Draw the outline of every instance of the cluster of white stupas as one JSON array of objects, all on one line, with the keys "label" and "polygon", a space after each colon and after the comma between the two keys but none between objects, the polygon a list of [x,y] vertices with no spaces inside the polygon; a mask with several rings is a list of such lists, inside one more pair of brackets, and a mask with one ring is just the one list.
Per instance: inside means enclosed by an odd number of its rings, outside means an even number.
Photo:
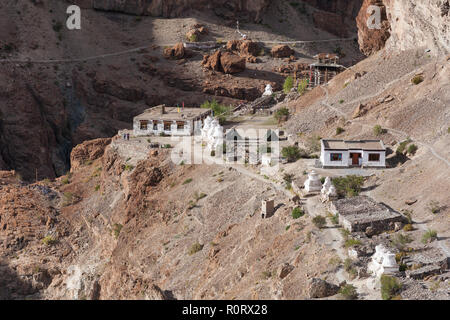
[{"label": "cluster of white stupas", "polygon": [[322,183],[321,182],[318,174],[313,170],[309,173],[308,178],[304,183],[304,187],[307,193],[308,192],[317,192],[321,191],[322,187]]},{"label": "cluster of white stupas", "polygon": [[223,143],[223,138],[224,134],[222,125],[221,127],[217,119],[213,119],[209,116],[205,119],[203,128],[201,130],[201,136],[203,141],[207,143],[207,147],[210,151],[215,150],[218,145]]},{"label": "cluster of white stupas", "polygon": [[375,253],[372,257],[371,261],[368,265],[368,271],[377,277],[381,277],[381,275],[386,274],[392,274],[396,273],[399,269],[398,265],[395,258],[395,254],[394,254],[381,244],[376,246]]},{"label": "cluster of white stupas", "polygon": [[326,177],[325,181],[322,187],[321,192],[322,201],[328,201],[336,198],[337,196],[337,191],[334,185],[332,184],[331,179],[330,177]]}]

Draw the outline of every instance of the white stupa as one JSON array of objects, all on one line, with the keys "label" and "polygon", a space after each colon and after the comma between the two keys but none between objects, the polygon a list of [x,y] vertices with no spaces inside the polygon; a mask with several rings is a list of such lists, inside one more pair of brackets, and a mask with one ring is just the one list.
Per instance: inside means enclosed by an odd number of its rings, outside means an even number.
[{"label": "white stupa", "polygon": [[265,88],[265,90],[263,94],[263,96],[271,96],[273,93],[273,89],[271,85],[269,84],[267,84]]},{"label": "white stupa", "polygon": [[206,139],[207,138],[207,134],[211,126],[212,120],[213,119],[209,116],[205,119],[203,129],[202,127],[201,133],[202,139]]},{"label": "white stupa", "polygon": [[304,185],[306,192],[320,192],[322,187],[322,185],[319,177],[317,173],[316,173],[313,169],[309,175],[308,174],[308,178],[305,182]]},{"label": "white stupa", "polygon": [[381,244],[376,246],[375,253],[372,257],[371,261],[368,265],[368,271],[372,273],[375,276],[379,278],[384,274],[395,274],[399,269],[398,265],[395,258],[395,254],[392,253]]},{"label": "white stupa", "polygon": [[326,177],[325,181],[322,187],[321,192],[323,195],[327,194],[329,190],[332,185],[330,177]]}]

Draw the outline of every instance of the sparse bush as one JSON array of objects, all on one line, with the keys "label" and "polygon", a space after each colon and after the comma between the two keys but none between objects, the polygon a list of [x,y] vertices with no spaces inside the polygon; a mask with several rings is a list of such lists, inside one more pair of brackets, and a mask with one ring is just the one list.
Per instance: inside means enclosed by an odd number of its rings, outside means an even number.
[{"label": "sparse bush", "polygon": [[320,215],[313,218],[312,221],[315,226],[320,229],[324,227],[326,224],[326,218]]},{"label": "sparse bush", "polygon": [[70,181],[68,177],[66,176],[67,177],[63,177],[61,181],[61,183],[65,185],[70,183]]},{"label": "sparse bush", "polygon": [[423,76],[421,75],[415,75],[411,80],[411,82],[415,85],[417,85],[423,82],[424,80]]},{"label": "sparse bush", "polygon": [[338,101],[340,102],[338,103],[343,104],[344,102],[344,100],[342,99]]},{"label": "sparse bush", "polygon": [[431,242],[437,239],[437,232],[434,230],[429,229],[422,237],[422,243],[426,244]]},{"label": "sparse bush", "polygon": [[350,278],[352,279],[356,278],[357,274],[357,270],[354,267],[353,261],[349,258],[347,258],[344,262],[344,267],[345,271],[349,274]]},{"label": "sparse bush", "polygon": [[195,34],[193,34],[187,39],[191,42],[197,42],[198,40],[198,36]]},{"label": "sparse bush", "polygon": [[112,228],[113,233],[115,238],[117,239],[118,238],[123,227],[123,225],[121,224],[115,223]]},{"label": "sparse bush", "polygon": [[391,242],[393,246],[400,250],[403,250],[406,244],[411,243],[413,240],[407,235],[401,234],[403,233],[399,233],[391,237]]},{"label": "sparse bush", "polygon": [[413,224],[407,224],[403,227],[403,231],[407,232],[411,231],[415,230],[414,229],[412,225]]},{"label": "sparse bush", "polygon": [[341,127],[337,127],[336,130],[336,135],[338,135],[344,132],[345,130]]},{"label": "sparse bush", "polygon": [[381,295],[383,300],[390,300],[396,296],[400,291],[402,287],[401,283],[395,278],[390,276],[384,275],[382,275],[380,280],[381,284]]},{"label": "sparse bush", "polygon": [[373,129],[373,133],[377,136],[379,136],[387,132],[386,131],[386,130],[381,127],[381,125],[375,125]]},{"label": "sparse bush", "polygon": [[128,171],[132,171],[134,168],[134,166],[129,164],[127,164],[124,166],[124,170]]},{"label": "sparse bush", "polygon": [[427,208],[431,213],[436,214],[440,212],[441,211],[441,207],[439,202],[435,200],[432,200],[428,203]]},{"label": "sparse bush", "polygon": [[339,216],[340,215],[336,214],[337,215],[331,214],[329,218],[330,218],[331,223],[335,224],[333,225],[338,225],[339,223]]},{"label": "sparse bush", "polygon": [[53,245],[57,243],[57,242],[58,241],[51,236],[49,235],[45,237],[42,240],[42,242],[43,244],[48,246]]},{"label": "sparse bush", "polygon": [[300,209],[302,208],[297,207],[292,210],[292,215],[293,219],[297,219],[301,217],[306,214],[305,213],[304,210]]},{"label": "sparse bush", "polygon": [[96,190],[94,191],[99,191],[100,189],[100,185],[96,185],[94,189]]},{"label": "sparse bush", "polygon": [[263,279],[267,280],[268,279],[272,277],[272,272],[270,271],[265,271],[261,273],[263,274],[262,275]]},{"label": "sparse bush", "polygon": [[195,192],[194,195],[195,200],[198,201],[206,197],[207,195],[204,193],[203,192],[199,194],[198,192]]},{"label": "sparse bush", "polygon": [[189,255],[192,255],[202,250],[203,249],[203,245],[198,242],[197,242],[193,244],[189,250]]},{"label": "sparse bush", "polygon": [[348,175],[350,176],[342,177],[336,177],[332,179],[332,182],[336,188],[338,195],[342,197],[350,197],[357,196],[361,190],[362,187],[364,183],[364,177],[360,176],[352,175]]},{"label": "sparse bush", "polygon": [[409,145],[407,150],[408,154],[413,155],[415,154],[418,149],[418,147],[414,144],[410,144],[412,145]]},{"label": "sparse bush", "polygon": [[190,183],[194,180],[191,178],[189,178],[185,180],[182,184],[183,185],[185,185]]},{"label": "sparse bush", "polygon": [[289,76],[285,79],[285,81],[283,85],[283,90],[286,94],[290,92],[294,85],[293,77]]},{"label": "sparse bush", "polygon": [[339,293],[344,299],[349,300],[354,300],[358,298],[358,294],[356,289],[353,285],[349,284],[346,284],[340,288]]},{"label": "sparse bush", "polygon": [[274,117],[278,122],[284,121],[287,120],[290,114],[289,109],[285,107],[283,107],[276,110]]},{"label": "sparse bush", "polygon": [[73,198],[74,198],[72,193],[70,192],[64,192],[63,197],[62,207],[63,206],[68,206],[72,204],[73,202]]},{"label": "sparse bush", "polygon": [[352,238],[348,238],[348,239],[344,241],[346,242],[344,244],[345,248],[347,248],[357,246],[362,244],[362,242],[360,240]]}]

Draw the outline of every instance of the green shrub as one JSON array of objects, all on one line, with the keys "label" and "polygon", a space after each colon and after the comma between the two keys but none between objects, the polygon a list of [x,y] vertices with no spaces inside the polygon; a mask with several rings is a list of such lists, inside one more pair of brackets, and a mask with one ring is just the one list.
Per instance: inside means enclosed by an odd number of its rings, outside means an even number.
[{"label": "green shrub", "polygon": [[63,179],[62,177],[61,183],[65,185],[70,183],[70,181],[68,177],[64,177]]},{"label": "green shrub", "polygon": [[344,267],[345,271],[349,274],[350,278],[352,279],[356,278],[357,274],[357,271],[354,266],[353,261],[349,258],[347,258],[344,262]]},{"label": "green shrub", "polygon": [[336,177],[332,179],[332,182],[336,188],[338,195],[342,197],[350,197],[357,196],[361,190],[362,187],[364,183],[364,177],[360,176],[352,175],[348,175],[350,176],[342,177]]},{"label": "green shrub", "polygon": [[96,185],[94,189],[96,190],[94,191],[99,191],[100,189],[100,185]]},{"label": "green shrub", "polygon": [[48,246],[53,245],[57,243],[57,242],[58,241],[51,236],[49,235],[45,237],[42,240],[42,242],[43,244]]},{"label": "green shrub", "polygon": [[415,75],[411,80],[411,82],[415,85],[417,85],[423,82],[424,80],[423,76],[421,75]]},{"label": "green shrub", "polygon": [[413,241],[410,237],[410,236],[402,234],[403,233],[399,233],[397,234],[392,236],[391,238],[391,242],[393,246],[400,250],[403,250],[406,244],[410,243]]},{"label": "green shrub", "polygon": [[210,109],[214,112],[214,116],[218,118],[220,124],[224,124],[226,122],[227,118],[231,113],[231,107],[225,105],[219,104],[214,98],[212,101],[208,101],[204,102],[201,106],[201,108]]},{"label": "green shrub", "polygon": [[412,225],[413,224],[407,224],[403,227],[403,231],[407,232],[411,231],[415,230],[414,229]]},{"label": "green shrub", "polygon": [[115,223],[112,228],[113,233],[115,238],[117,239],[118,238],[123,227],[123,226],[124,225]]},{"label": "green shrub", "polygon": [[347,248],[357,246],[362,244],[362,242],[360,240],[352,238],[348,238],[345,242],[344,244],[345,248]]},{"label": "green shrub", "polygon": [[413,155],[415,154],[418,149],[418,148],[415,144],[411,144],[411,146],[410,144],[407,150],[408,154]]},{"label": "green shrub", "polygon": [[128,171],[132,171],[134,168],[134,166],[130,164],[126,164],[124,167],[124,170]]},{"label": "green shrub", "polygon": [[344,132],[345,130],[341,127],[337,127],[336,130],[336,135],[338,135]]},{"label": "green shrub", "polygon": [[427,208],[431,213],[436,214],[440,212],[441,211],[441,207],[439,202],[435,200],[431,200],[428,204]]},{"label": "green shrub", "polygon": [[195,192],[194,195],[195,200],[198,201],[206,197],[208,195],[204,193],[203,192],[199,194],[198,192]]},{"label": "green shrub", "polygon": [[301,80],[298,86],[297,90],[300,95],[303,95],[306,90],[306,89],[308,85],[308,80],[306,79],[302,79],[304,80]]},{"label": "green shrub", "polygon": [[297,207],[292,210],[292,217],[295,219],[297,219],[301,217],[306,214],[305,213],[304,210],[300,209],[302,208]]},{"label": "green shrub", "polygon": [[185,185],[192,182],[194,180],[191,178],[189,178],[185,180],[182,184],[183,185]]},{"label": "green shrub", "polygon": [[401,283],[395,278],[390,276],[384,275],[382,275],[380,280],[381,284],[381,295],[383,300],[390,300],[396,296],[400,291],[402,287]]},{"label": "green shrub", "polygon": [[288,108],[284,107],[277,109],[274,116],[274,118],[279,122],[284,121],[285,119],[286,121],[290,114],[290,113]]},{"label": "green shrub", "polygon": [[305,151],[299,148],[297,147],[299,146],[289,146],[287,147],[283,147],[283,148],[281,152],[282,157],[286,158],[288,162],[294,162],[303,157],[305,157],[307,156]]},{"label": "green shrub", "polygon": [[288,76],[285,80],[284,84],[283,85],[283,90],[286,94],[290,92],[294,85],[294,81],[292,77],[290,76]]},{"label": "green shrub", "polygon": [[197,242],[193,244],[189,250],[189,255],[192,255],[202,250],[203,249],[203,245],[198,242]]},{"label": "green shrub", "polygon": [[332,223],[335,225],[338,225],[339,223],[339,216],[337,213],[336,215],[333,214],[329,217],[331,222]]},{"label": "green shrub", "polygon": [[62,207],[63,206],[68,206],[72,204],[73,204],[73,198],[74,198],[72,193],[70,192],[64,192],[63,197]]},{"label": "green shrub", "polygon": [[386,132],[387,131],[380,126],[382,125],[376,125],[375,127],[374,125],[373,132],[376,136],[380,136],[382,134]]},{"label": "green shrub", "polygon": [[315,226],[320,229],[324,227],[326,224],[326,218],[320,215],[313,218],[312,221]]},{"label": "green shrub", "polygon": [[437,239],[437,232],[434,230],[429,229],[422,237],[422,243],[426,244],[431,242]]},{"label": "green shrub", "polygon": [[354,286],[350,284],[346,284],[340,288],[339,293],[344,299],[349,300],[354,300],[358,298],[358,294],[355,287]]},{"label": "green shrub", "polygon": [[340,102],[338,103],[343,104],[344,102],[344,100],[342,99],[338,101]]},{"label": "green shrub", "polygon": [[195,34],[193,34],[187,39],[191,42],[197,42],[198,40],[198,36]]}]

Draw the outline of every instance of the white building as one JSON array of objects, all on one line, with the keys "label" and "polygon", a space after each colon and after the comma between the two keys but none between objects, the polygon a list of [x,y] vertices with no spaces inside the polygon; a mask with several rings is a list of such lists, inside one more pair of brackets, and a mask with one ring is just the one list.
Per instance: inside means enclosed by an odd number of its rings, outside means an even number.
[{"label": "white building", "polygon": [[133,118],[133,132],[134,136],[139,136],[158,135],[163,133],[167,135],[189,136],[194,134],[194,130],[200,132],[207,117],[212,114],[212,110],[199,108],[190,108],[166,107],[165,105],[161,105],[146,110],[141,114]]},{"label": "white building", "polygon": [[370,140],[350,141],[321,139],[321,154],[320,159],[321,165],[325,168],[337,168],[360,167],[386,168],[386,148],[381,140]]}]

